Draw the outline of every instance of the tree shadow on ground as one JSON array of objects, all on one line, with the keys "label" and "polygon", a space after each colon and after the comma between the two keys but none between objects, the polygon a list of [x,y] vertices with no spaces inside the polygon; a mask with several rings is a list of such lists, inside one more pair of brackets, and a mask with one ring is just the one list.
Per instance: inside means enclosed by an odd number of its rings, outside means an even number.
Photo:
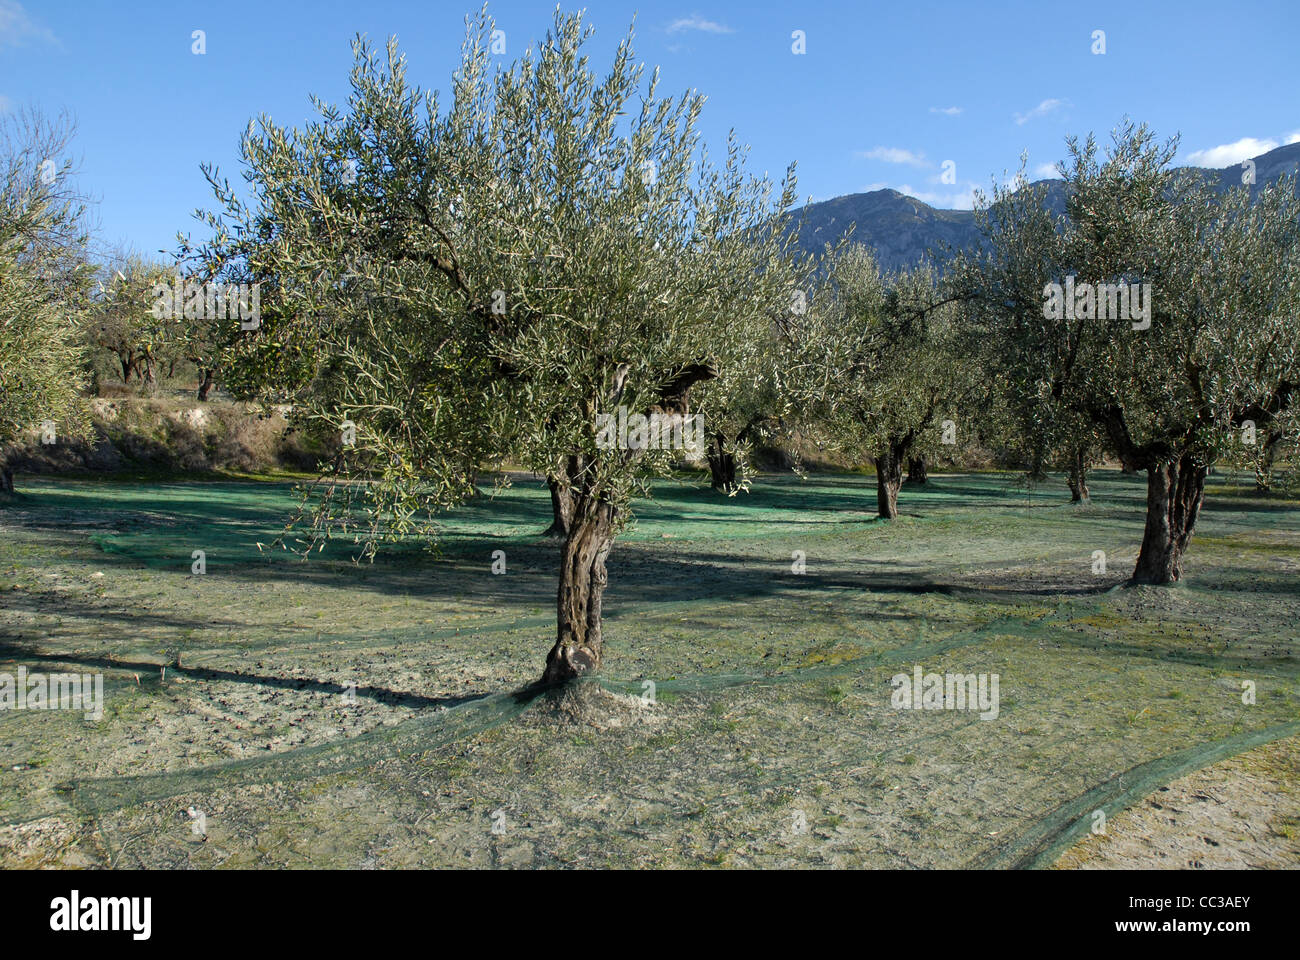
[{"label": "tree shadow on ground", "polygon": [[54,663],[66,666],[151,674],[163,667],[196,680],[233,682],[296,691],[304,691],[364,697],[386,705],[418,708],[451,707],[485,698],[491,694],[474,694],[456,697],[433,697],[370,685],[345,685],[333,682],[285,676],[265,675],[206,667],[186,667],[174,662],[163,664],[157,662],[128,660],[85,654],[62,654],[44,653],[24,645],[0,640],[0,660],[24,661],[37,664]]}]

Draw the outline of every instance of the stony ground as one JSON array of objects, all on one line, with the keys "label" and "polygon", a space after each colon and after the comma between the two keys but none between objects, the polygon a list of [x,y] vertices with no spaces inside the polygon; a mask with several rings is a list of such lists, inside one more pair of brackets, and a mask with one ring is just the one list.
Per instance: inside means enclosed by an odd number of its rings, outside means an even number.
[{"label": "stony ground", "polygon": [[[1061,862],[1294,865],[1295,732],[1299,731],[1300,504],[1222,484],[1212,488],[1181,587],[1122,589],[1141,535],[1141,481],[1111,473],[1096,477],[1092,505],[1071,507],[1059,482],[1029,492],[1001,476],[944,476],[902,495],[903,516],[891,525],[875,521],[873,481],[862,477],[764,478],[749,495],[724,499],[694,483],[662,482],[614,549],[606,606],[609,653],[603,678],[565,697],[523,702],[511,694],[537,675],[553,634],[555,544],[536,535],[548,523],[545,488],[533,480],[494,492],[448,518],[437,554],[403,544],[360,566],[344,543],[307,562],[266,549],[294,502],[287,485],[255,482],[158,484],[26,481],[23,498],[0,507],[0,670],[102,672],[108,700],[98,721],[67,711],[0,711],[0,866],[735,866],[926,867],[1042,865],[1085,836],[1093,807],[1109,809],[1108,834],[1071,850]],[[893,708],[893,678],[916,669],[1000,677],[998,715]],[[1172,798],[1178,835],[1211,837],[1179,846],[1146,807],[1169,781],[1221,797],[1223,804]],[[493,551],[506,553],[506,573],[492,574]],[[1176,754],[1180,780],[1161,773]]]},{"label": "stony ground", "polygon": [[1110,820],[1105,834],[1091,836],[1071,848],[1056,864],[1061,869],[1144,869],[1148,868],[1223,869],[1295,868],[1300,862],[1300,738],[1289,737],[1226,760],[1162,786],[1137,805]]}]

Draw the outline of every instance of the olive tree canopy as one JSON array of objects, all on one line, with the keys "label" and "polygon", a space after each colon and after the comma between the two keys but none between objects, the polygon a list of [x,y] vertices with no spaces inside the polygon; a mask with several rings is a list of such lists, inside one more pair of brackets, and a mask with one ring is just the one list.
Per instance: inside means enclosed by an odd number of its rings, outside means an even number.
[{"label": "olive tree canopy", "polygon": [[998,372],[1029,407],[1035,397],[1049,434],[1080,433],[1079,423],[1097,429],[1125,466],[1148,474],[1147,519],[1133,581],[1160,584],[1176,580],[1203,501],[1208,466],[1255,434],[1243,428],[1249,420],[1294,433],[1296,412],[1290,402],[1300,375],[1300,207],[1294,178],[1282,178],[1253,197],[1244,186],[1219,194],[1194,174],[1170,168],[1178,141],[1158,143],[1148,128],[1126,123],[1114,132],[1112,145],[1103,158],[1093,137],[1067,140],[1070,158],[1062,167],[1068,201],[1063,217],[1053,217],[1033,189],[1000,190],[981,218],[988,246],[965,265],[977,309],[974,315],[1000,359]]},{"label": "olive tree canopy", "polygon": [[[776,197],[769,182],[744,174],[742,149],[732,140],[720,166],[710,162],[695,132],[702,96],[662,97],[634,59],[630,34],[618,45],[607,73],[598,77],[583,53],[591,32],[578,16],[558,13],[548,36],[508,68],[498,68],[490,51],[494,23],[484,14],[471,21],[448,101],[410,85],[394,40],[381,56],[358,38],[350,99],[344,109],[316,101],[319,117],[298,131],[264,118],[241,139],[249,198],[209,172],[221,209],[210,218],[215,238],[197,255],[220,271],[262,283],[263,325],[249,334],[243,362],[259,365],[262,384],[294,402],[302,418],[350,439],[308,521],[308,543],[344,528],[371,545],[385,537],[426,531],[432,514],[471,495],[480,465],[505,459],[554,478],[572,495],[572,521],[561,550],[557,637],[543,679],[561,681],[597,668],[602,661],[601,606],[610,547],[642,479],[669,464],[675,454],[635,430],[611,444],[599,428],[612,416],[654,416],[667,429],[710,410],[693,405],[692,388],[742,359],[753,337],[791,304],[804,279],[781,225],[795,198],[792,173]],[[359,507],[371,517],[364,531],[347,526]]]},{"label": "olive tree canopy", "polygon": [[85,381],[85,352],[82,326],[93,270],[88,261],[86,209],[71,179],[72,165],[65,155],[71,139],[71,125],[64,117],[50,122],[38,112],[26,111],[6,117],[0,127],[0,492],[13,492],[12,472],[6,462],[7,450],[24,432],[52,427],[55,438],[84,433],[86,422],[79,396]]}]

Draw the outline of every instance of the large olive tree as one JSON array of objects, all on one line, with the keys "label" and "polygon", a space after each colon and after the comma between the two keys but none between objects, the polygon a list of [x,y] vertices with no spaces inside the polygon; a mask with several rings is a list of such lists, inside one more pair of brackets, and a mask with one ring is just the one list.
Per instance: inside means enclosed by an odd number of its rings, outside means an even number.
[{"label": "large olive tree", "polygon": [[72,164],[66,157],[72,125],[64,119],[48,120],[37,112],[27,111],[9,116],[0,126],[0,493],[13,493],[13,475],[7,460],[9,450],[23,433],[53,424],[55,438],[82,433],[86,422],[79,395],[85,380],[85,341],[82,326],[93,271],[88,261],[85,207],[71,178]]},{"label": "large olive tree", "polygon": [[1053,217],[1034,189],[998,190],[981,218],[987,244],[967,266],[980,324],[1000,358],[1000,372],[1021,394],[1038,398],[1046,419],[1064,425],[1075,419],[1096,428],[1127,469],[1147,471],[1147,517],[1133,581],[1161,585],[1182,577],[1182,561],[1202,505],[1208,466],[1240,442],[1243,421],[1267,416],[1271,429],[1294,430],[1293,392],[1300,375],[1300,211],[1293,177],[1264,188],[1254,201],[1245,187],[1218,194],[1199,177],[1170,167],[1178,141],[1157,142],[1147,127],[1124,123],[1103,157],[1094,138],[1067,141],[1070,157],[1062,167],[1068,199],[1063,217]]},{"label": "large olive tree", "polygon": [[[262,326],[248,338],[277,346],[246,352],[266,362],[266,384],[294,402],[299,416],[349,438],[306,522],[307,545],[343,528],[367,542],[425,530],[435,511],[470,496],[480,466],[505,458],[554,479],[571,499],[571,520],[560,550],[556,634],[542,680],[557,683],[599,668],[603,658],[601,615],[608,555],[640,482],[675,456],[635,430],[609,444],[600,427],[610,415],[655,416],[667,428],[710,410],[693,404],[693,388],[742,358],[752,335],[805,284],[782,229],[784,212],[794,201],[792,176],[776,198],[769,183],[743,173],[743,150],[732,142],[720,167],[708,162],[695,129],[703,97],[663,98],[634,59],[630,36],[619,44],[608,72],[598,77],[583,54],[590,32],[579,16],[557,13],[553,28],[534,50],[500,70],[489,53],[493,22],[484,14],[471,22],[448,102],[409,85],[394,41],[383,57],[358,39],[351,95],[345,109],[318,103],[319,118],[296,130],[262,119],[241,140],[250,199],[212,174],[221,209],[210,221],[217,235],[202,256],[224,270],[264,278]],[[293,346],[292,376],[276,366],[281,344]],[[363,532],[352,527],[359,506],[371,517]]]}]

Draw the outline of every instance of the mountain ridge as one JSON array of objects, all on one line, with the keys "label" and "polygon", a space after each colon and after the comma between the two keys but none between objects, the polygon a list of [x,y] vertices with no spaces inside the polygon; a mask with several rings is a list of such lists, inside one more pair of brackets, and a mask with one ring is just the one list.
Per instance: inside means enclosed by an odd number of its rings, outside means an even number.
[{"label": "mountain ridge", "polygon": [[[871,248],[882,268],[890,271],[916,265],[931,250],[938,252],[947,247],[966,251],[978,244],[979,234],[973,210],[939,209],[891,188],[849,194],[805,205],[793,211],[795,219],[805,218],[796,242],[803,251],[820,255],[826,244],[839,242],[851,224],[856,226],[852,239]],[[1252,158],[1256,168],[1253,194],[1285,174],[1300,171],[1300,143],[1284,145]],[[1241,162],[1223,168],[1179,167],[1175,169],[1195,172],[1221,191],[1240,183],[1244,170]],[[1051,210],[1062,212],[1065,201],[1064,182],[1057,177],[1032,182],[1047,185],[1045,201]]]}]

